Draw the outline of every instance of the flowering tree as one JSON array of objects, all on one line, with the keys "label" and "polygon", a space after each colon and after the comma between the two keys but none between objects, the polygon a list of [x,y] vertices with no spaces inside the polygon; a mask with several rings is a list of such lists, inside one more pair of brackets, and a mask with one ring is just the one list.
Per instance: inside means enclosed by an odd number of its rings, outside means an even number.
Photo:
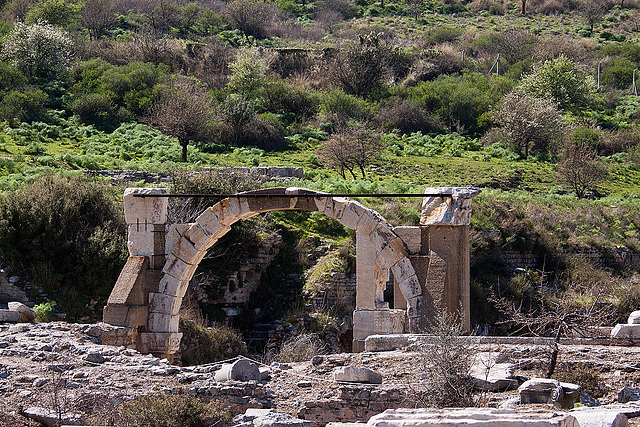
[{"label": "flowering tree", "polygon": [[73,63],[72,41],[68,34],[64,31],[51,25],[44,23],[25,24],[17,23],[12,31],[4,40],[1,54],[2,58],[9,61],[17,68],[21,70],[32,81],[59,79],[65,76]]}]

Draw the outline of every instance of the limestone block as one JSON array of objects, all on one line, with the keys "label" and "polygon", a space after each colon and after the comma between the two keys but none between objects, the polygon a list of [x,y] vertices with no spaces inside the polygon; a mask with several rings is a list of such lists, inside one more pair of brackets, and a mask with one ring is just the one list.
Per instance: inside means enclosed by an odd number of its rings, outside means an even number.
[{"label": "limestone block", "polygon": [[326,206],[324,211],[326,215],[332,218],[340,221],[344,213],[345,207],[351,202],[347,199],[342,197],[334,197],[332,198],[328,198],[327,201]]},{"label": "limestone block", "polygon": [[422,246],[422,227],[416,226],[402,226],[398,227],[394,227],[393,230],[398,237],[403,241],[407,248],[409,254],[419,254],[421,250]]},{"label": "limestone block", "polygon": [[185,231],[184,235],[189,241],[193,243],[194,247],[198,250],[202,251],[206,251],[211,246],[210,241],[210,236],[198,223],[194,223]]},{"label": "limestone block", "polygon": [[390,324],[389,333],[392,334],[399,334],[403,333],[405,329],[406,319],[406,311],[402,309],[394,309],[389,311]]},{"label": "limestone block", "polygon": [[172,255],[174,255],[178,258],[189,264],[193,265],[197,265],[199,263],[206,253],[205,251],[199,251],[186,237],[182,237],[178,242],[172,251]]},{"label": "limestone block", "polygon": [[174,354],[180,349],[180,341],[183,334],[176,332],[151,332],[140,334],[140,339],[144,352],[148,352],[170,354]]},{"label": "limestone block", "polygon": [[215,235],[220,229],[225,228],[221,223],[219,218],[217,214],[221,211],[213,207],[209,207],[201,214],[196,218],[196,223],[198,223],[209,236]]},{"label": "limestone block", "polygon": [[173,315],[157,313],[149,313],[147,327],[150,332],[178,332],[179,324],[179,315]]},{"label": "limestone block", "polygon": [[333,380],[340,382],[361,383],[376,384],[382,384],[382,377],[379,373],[367,368],[347,366],[342,366],[334,369],[333,374]]},{"label": "limestone block", "polygon": [[231,380],[240,381],[261,381],[261,376],[258,365],[246,359],[240,359],[231,364],[224,364],[215,374],[214,378],[216,382],[222,382]]},{"label": "limestone block", "polygon": [[103,321],[108,324],[120,326],[129,326],[127,322],[128,316],[129,306],[124,304],[114,303],[110,303],[104,307],[103,312]]},{"label": "limestone block", "polygon": [[359,221],[363,214],[369,209],[364,206],[358,202],[352,201],[348,201],[343,211],[342,216],[339,220],[341,224],[348,228],[352,229],[356,229]]},{"label": "limestone block", "polygon": [[123,198],[124,202],[125,220],[128,224],[133,224],[145,222],[153,224],[161,224],[166,222],[166,217],[168,206],[168,198],[164,197],[135,197],[135,195],[140,195],[157,196],[169,194],[169,189],[163,188],[126,188]]},{"label": "limestone block", "polygon": [[149,304],[151,313],[177,314],[180,308],[182,302],[182,298],[176,296],[157,293],[149,293]]},{"label": "limestone block", "polygon": [[372,427],[435,427],[439,426],[490,427],[579,427],[577,420],[572,416],[566,413],[558,413],[538,410],[526,411],[518,411],[511,409],[485,408],[409,409],[399,408],[401,409],[389,409],[380,414],[374,416],[368,421],[367,426]]},{"label": "limestone block", "polygon": [[362,233],[366,234],[370,234],[374,231],[378,224],[382,223],[386,223],[386,220],[377,212],[371,209],[366,209],[360,218],[355,228]]},{"label": "limestone block", "polygon": [[407,315],[410,319],[413,318],[420,318],[422,315],[422,299],[419,295],[418,297],[408,298],[407,301]]},{"label": "limestone block", "polygon": [[155,255],[155,234],[152,229],[152,224],[148,224],[146,228],[144,224],[140,225],[132,224],[128,226],[128,233],[127,246],[130,256],[150,256]]},{"label": "limestone block", "polygon": [[437,187],[439,188],[425,188],[425,194],[443,194],[443,196],[425,197],[423,200],[420,224],[423,225],[442,224],[461,225],[469,225],[471,213],[471,198],[478,194],[481,190],[473,188]]},{"label": "limestone block", "polygon": [[320,212],[324,212],[327,207],[327,203],[331,200],[331,198],[325,197],[314,197],[314,201],[316,205],[316,210]]},{"label": "limestone block", "polygon": [[386,351],[390,351],[403,348],[409,346],[409,339],[407,334],[390,334],[388,335],[374,335],[368,336],[365,340],[365,351],[369,352]]},{"label": "limestone block", "polygon": [[379,222],[373,232],[374,239],[376,246],[380,249],[384,248],[390,242],[398,237],[394,231],[393,227],[391,227],[388,223],[384,222]]},{"label": "limestone block", "polygon": [[25,409],[21,412],[24,417],[34,420],[44,426],[51,426],[70,425],[77,425],[81,422],[82,418],[80,414],[67,411],[62,411],[60,412],[53,409],[32,406]]},{"label": "limestone block", "polygon": [[618,410],[613,409],[593,408],[585,408],[579,408],[573,409],[568,413],[576,418],[580,426],[581,427],[628,427],[629,425],[628,419],[626,415]]},{"label": "limestone block", "polygon": [[492,392],[499,391],[516,389],[518,386],[518,382],[513,376],[515,369],[515,365],[510,363],[497,363],[497,358],[500,353],[478,353],[470,370],[470,374],[473,380],[474,386],[481,391],[488,391]]},{"label": "limestone block", "polygon": [[376,263],[379,267],[384,269],[388,269],[392,267],[398,263],[402,258],[406,256],[406,252],[402,240],[397,237],[389,242],[384,248],[377,253],[376,258]]},{"label": "limestone block", "polygon": [[167,275],[169,275],[175,278],[180,281],[184,281],[188,282],[191,279],[197,268],[197,264],[195,265],[190,264],[177,257],[173,254],[168,256],[162,271]]},{"label": "limestone block", "polygon": [[19,312],[17,311],[6,309],[0,309],[0,323],[16,323],[20,322],[21,316]]},{"label": "limestone block", "polygon": [[398,287],[399,287],[405,299],[413,298],[422,295],[422,289],[417,277],[413,275],[398,283]]},{"label": "limestone block", "polygon": [[635,311],[631,313],[628,319],[628,324],[640,324],[640,311]]},{"label": "limestone block", "polygon": [[165,274],[160,281],[159,285],[158,292],[162,294],[173,295],[179,296],[184,294],[189,283],[189,281],[180,280],[170,275]]},{"label": "limestone block", "polygon": [[179,240],[185,233],[186,231],[192,224],[171,224],[167,225],[165,235],[165,255],[170,254],[173,249]]},{"label": "limestone block", "polygon": [[354,340],[362,340],[366,339],[370,335],[374,335],[374,310],[362,310],[356,309],[353,314],[353,334]]},{"label": "limestone block", "polygon": [[36,318],[36,314],[34,310],[22,303],[17,301],[13,301],[8,303],[8,308],[11,310],[16,311],[20,313],[20,322],[25,323],[33,322]]},{"label": "limestone block", "polygon": [[407,332],[413,334],[417,334],[422,332],[421,322],[421,318],[419,317],[408,317],[406,326]]},{"label": "limestone block", "polygon": [[139,306],[129,306],[126,318],[126,326],[134,328],[139,327],[146,327],[148,322],[148,313],[149,307],[145,305],[141,305]]},{"label": "limestone block", "polygon": [[640,324],[617,324],[613,329],[611,333],[611,337],[615,339],[636,339],[640,338]]},{"label": "limestone block", "polygon": [[415,271],[411,262],[408,257],[403,257],[405,258],[400,259],[396,264],[391,267],[396,283],[400,283],[415,275]]}]

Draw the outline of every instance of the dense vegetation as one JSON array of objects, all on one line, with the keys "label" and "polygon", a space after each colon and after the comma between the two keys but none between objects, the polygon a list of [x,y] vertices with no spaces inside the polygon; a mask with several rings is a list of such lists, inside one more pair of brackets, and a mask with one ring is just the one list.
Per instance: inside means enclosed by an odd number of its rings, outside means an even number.
[{"label": "dense vegetation", "polygon": [[[498,291],[512,299],[524,299],[549,288],[571,293],[577,307],[602,294],[623,313],[639,300],[632,290],[637,273],[587,265],[574,255],[589,248],[610,252],[620,248],[640,250],[638,202],[640,195],[640,104],[635,83],[639,59],[640,4],[634,0],[424,0],[213,1],[4,0],[0,4],[0,186],[5,193],[0,203],[0,248],[5,263],[39,283],[72,315],[87,314],[87,307],[99,309],[125,255],[123,221],[113,202],[118,192],[71,176],[81,170],[110,169],[167,170],[215,165],[303,165],[307,179],[299,185],[335,192],[418,192],[428,185],[475,185],[485,190],[475,201],[472,244],[474,301],[486,301]],[[270,230],[297,227],[302,231],[289,234],[304,247],[313,235],[348,248],[344,229],[326,236],[327,221],[311,215],[270,216]],[[395,224],[416,224],[419,206],[412,200],[364,200]],[[539,253],[539,270],[522,275],[494,266],[505,249]],[[487,322],[500,316],[489,302],[475,306],[475,322]],[[230,187],[196,182],[202,190]],[[349,265],[342,262],[326,262],[319,265]],[[97,275],[95,262],[105,271]]]}]

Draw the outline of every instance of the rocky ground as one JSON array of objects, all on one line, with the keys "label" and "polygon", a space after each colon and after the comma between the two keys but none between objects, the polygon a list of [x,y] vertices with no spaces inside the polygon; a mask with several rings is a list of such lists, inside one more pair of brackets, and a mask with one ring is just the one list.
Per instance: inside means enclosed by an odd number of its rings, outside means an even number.
[{"label": "rocky ground", "polygon": [[[219,399],[235,413],[242,413],[248,408],[268,408],[312,421],[319,426],[331,421],[365,421],[371,416],[388,408],[420,406],[424,353],[401,349],[389,352],[327,355],[310,361],[290,364],[274,364],[264,371],[270,378],[265,381],[233,382],[216,383],[213,377],[220,364],[185,367],[171,365],[166,361],[122,347],[104,346],[99,343],[100,330],[108,326],[56,323],[0,325],[0,426],[38,425],[17,414],[26,412],[35,417],[55,411],[73,421],[140,395],[164,391],[192,393],[208,399]],[[584,388],[592,392],[601,404],[615,403],[622,387],[640,387],[640,347],[602,346],[562,346],[557,376],[562,380],[583,378]],[[475,350],[496,355],[498,362],[515,363],[515,376],[520,381],[541,376],[549,360],[549,349],[543,346],[523,345],[482,345]],[[382,385],[339,384],[333,380],[333,371],[340,366],[365,367],[382,374]],[[478,404],[495,406],[518,393],[513,390],[493,393],[478,393]]]}]

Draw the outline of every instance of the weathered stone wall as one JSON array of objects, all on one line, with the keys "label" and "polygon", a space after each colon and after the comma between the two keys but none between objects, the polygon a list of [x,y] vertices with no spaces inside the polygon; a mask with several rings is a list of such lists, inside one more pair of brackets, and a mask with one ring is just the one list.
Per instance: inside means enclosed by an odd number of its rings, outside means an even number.
[{"label": "weathered stone wall", "polygon": [[[171,176],[169,172],[162,172],[156,173],[131,170],[86,170],[84,173],[91,176],[99,176],[111,179],[113,182],[123,184],[140,182],[151,183],[167,183],[171,182]],[[243,173],[263,177],[269,180],[277,180],[304,179],[304,173],[302,167],[283,167],[270,166],[266,167],[242,167],[220,168],[203,168],[203,171],[212,170],[229,170],[238,173]],[[193,173],[199,173],[195,170]]]},{"label": "weathered stone wall", "polygon": [[329,422],[366,422],[371,417],[388,409],[395,409],[403,406],[407,397],[405,391],[400,389],[392,390],[380,390],[370,386],[345,386],[340,388],[337,398],[303,402],[303,407],[295,414],[299,418],[311,421],[318,427],[323,426]]},{"label": "weathered stone wall", "polygon": [[356,289],[356,277],[352,275],[348,275],[343,273],[332,273],[325,280],[323,287],[309,300],[309,305],[314,309],[320,309],[337,306],[353,307],[355,305]]},{"label": "weathered stone wall", "polygon": [[[593,248],[576,252],[570,251],[564,251],[559,254],[564,257],[574,257],[588,261],[597,266],[616,269],[625,269],[640,270],[640,252],[631,250],[627,248],[603,249],[597,249]],[[522,251],[508,250],[502,252],[499,256],[499,260],[507,266],[511,268],[534,269],[541,269],[542,259],[537,252],[529,251]],[[474,265],[477,259],[471,258],[471,265]]]}]

